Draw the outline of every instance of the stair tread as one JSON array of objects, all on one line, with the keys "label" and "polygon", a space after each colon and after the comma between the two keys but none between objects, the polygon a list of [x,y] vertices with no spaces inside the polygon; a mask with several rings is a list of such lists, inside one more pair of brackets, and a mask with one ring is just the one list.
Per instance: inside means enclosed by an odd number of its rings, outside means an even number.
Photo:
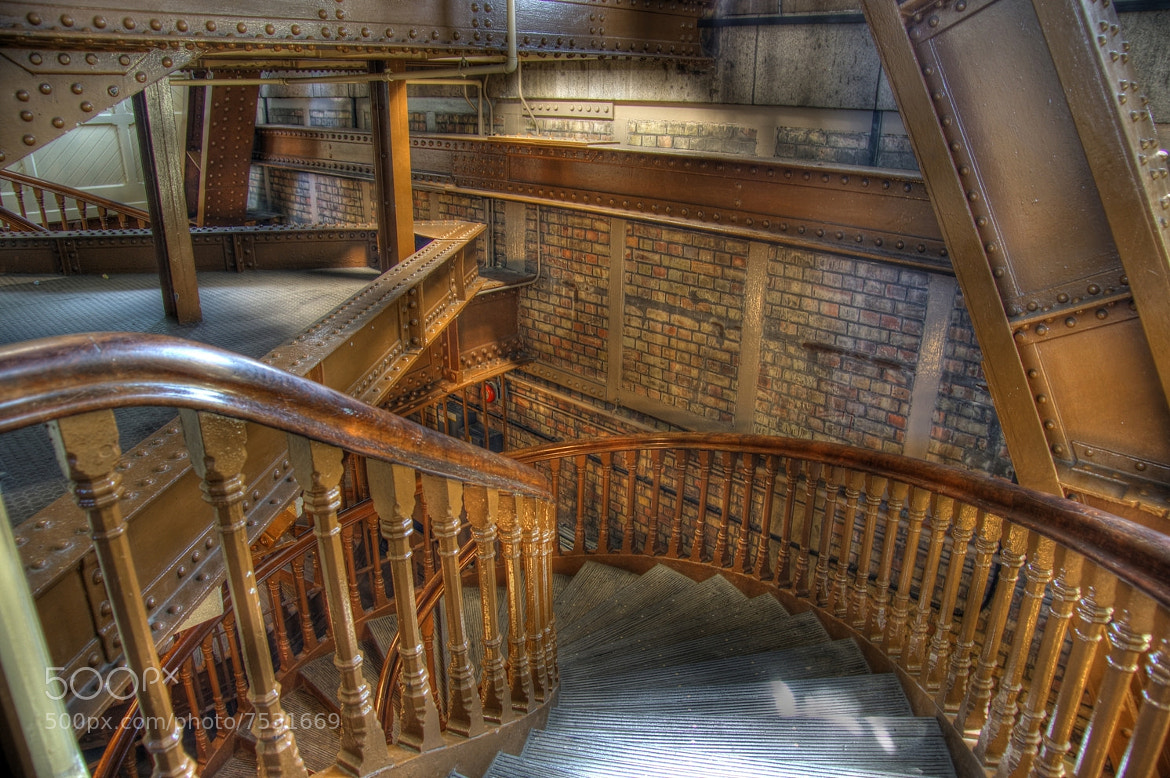
[{"label": "stair tread", "polygon": [[[305,684],[316,692],[319,698],[331,706],[334,711],[339,710],[337,693],[341,680],[340,673],[333,661],[335,656],[333,653],[328,653],[300,667],[300,674]],[[361,648],[363,657],[362,674],[372,693],[377,688],[381,667],[381,661],[374,650],[366,641],[362,641]]]},{"label": "stair tread", "polygon": [[367,622],[367,627],[381,658],[385,659],[389,651],[391,644],[398,634],[398,615],[394,613],[383,617],[372,619]]},{"label": "stair tread", "polygon": [[558,645],[569,645],[581,634],[591,631],[597,625],[643,608],[680,590],[698,585],[693,580],[664,565],[658,565],[620,589],[579,617],[575,618],[560,631]]},{"label": "stair tread", "polygon": [[331,712],[308,690],[298,689],[282,697],[282,704],[296,739],[297,746],[305,766],[312,771],[320,771],[333,764],[336,760],[340,742],[339,732],[340,716],[335,712]]},{"label": "stair tread", "polygon": [[556,711],[584,710],[600,716],[619,709],[641,714],[693,716],[700,712],[704,715],[770,715],[793,717],[863,716],[867,715],[912,716],[910,706],[894,674],[881,674],[784,680],[763,680],[747,682],[688,684],[665,689],[608,690],[595,696],[584,693],[562,699]]},{"label": "stair tread", "polygon": [[566,626],[576,618],[584,614],[619,590],[638,578],[636,573],[589,560],[585,562],[579,570],[554,600],[554,611],[562,626]]}]

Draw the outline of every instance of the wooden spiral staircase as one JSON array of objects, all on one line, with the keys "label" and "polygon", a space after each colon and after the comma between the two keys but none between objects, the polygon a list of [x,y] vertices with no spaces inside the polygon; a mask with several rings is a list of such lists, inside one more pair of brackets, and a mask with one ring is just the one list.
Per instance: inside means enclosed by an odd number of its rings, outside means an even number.
[{"label": "wooden spiral staircase", "polygon": [[[880,694],[895,707],[858,708],[855,721],[913,714],[950,750],[948,759],[859,765],[860,774],[913,771],[950,775],[1160,774],[1170,710],[1164,623],[1170,597],[1170,551],[1162,536],[1122,519],[996,480],[904,458],[823,443],[736,435],[652,435],[555,444],[499,457],[260,362],[182,341],[141,336],[91,335],[10,347],[0,352],[0,430],[47,422],[79,505],[87,513],[128,668],[149,682],[105,734],[93,774],[187,774],[257,768],[270,775],[303,775],[309,767],[333,774],[435,774],[550,775],[548,744],[555,741],[619,775],[618,760],[647,750],[651,730],[666,738],[671,774],[685,761],[765,758],[790,770],[804,727],[739,696],[755,683],[792,685],[793,651],[834,657],[832,666],[894,675],[906,699]],[[182,433],[218,528],[229,598],[222,614],[185,630],[160,659],[120,512],[117,434],[110,408],[162,403],[180,408]],[[246,541],[240,471],[247,454],[241,419],[285,431],[307,529],[254,565]],[[568,584],[616,612],[580,602],[558,615],[554,603],[565,574],[595,575],[594,562],[673,581],[669,590],[617,590],[613,584]],[[673,712],[651,721],[623,714],[619,701],[633,697]],[[815,648],[794,648],[780,640],[790,620],[818,635]],[[904,725],[866,725],[880,744]],[[742,730],[719,729],[730,713],[746,722]],[[547,733],[522,746],[527,730],[543,723]],[[923,754],[921,728],[905,748]],[[796,710],[821,706],[794,696]],[[853,774],[839,762],[828,773]]]}]

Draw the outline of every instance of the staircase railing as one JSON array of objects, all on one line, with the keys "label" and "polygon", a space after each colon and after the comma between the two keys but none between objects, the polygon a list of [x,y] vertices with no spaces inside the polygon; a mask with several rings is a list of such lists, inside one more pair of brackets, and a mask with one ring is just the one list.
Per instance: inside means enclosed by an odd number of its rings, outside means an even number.
[{"label": "staircase railing", "polygon": [[[773,591],[795,608],[816,608],[832,633],[858,638],[871,655],[884,655],[907,684],[920,709],[947,723],[954,751],[996,776],[1143,776],[1159,774],[1170,720],[1170,543],[1166,536],[1119,517],[983,476],[910,459],[824,443],[753,436],[684,434],[624,437],[535,447],[513,455],[548,472],[557,493],[558,554],[565,566],[590,556],[624,557],[630,566],[646,565],[648,557],[678,565],[699,564],[742,577],[746,585]],[[1085,695],[1094,673],[1096,694]]]},{"label": "staircase railing", "polygon": [[[135,557],[119,506],[123,494],[118,432],[112,409],[141,405],[178,406],[189,456],[216,521],[238,644],[236,684],[245,701],[260,769],[273,776],[306,774],[281,696],[269,633],[275,635],[276,663],[285,664],[281,593],[272,594],[267,622],[247,539],[242,472],[247,454],[244,421],[287,432],[290,454],[284,472],[300,484],[305,513],[316,537],[316,558],[341,682],[339,690],[341,746],[336,765],[355,775],[368,775],[389,766],[392,760],[364,677],[354,617],[354,565],[348,563],[339,519],[345,451],[362,459],[391,573],[402,657],[398,745],[420,752],[444,745],[433,682],[423,654],[411,558],[417,493],[422,494],[437,543],[442,590],[447,594],[446,625],[451,647],[446,733],[469,735],[483,729],[485,716],[508,716],[519,701],[508,696],[509,685],[549,684],[555,660],[548,560],[551,508],[548,480],[531,468],[433,432],[320,385],[248,358],[173,338],[110,333],[36,341],[0,349],[0,432],[46,422],[75,498],[88,519],[109,609],[118,628],[109,646],[123,654],[141,712],[145,744],[159,774],[194,774],[198,766],[184,750],[180,723],[160,663],[152,601],[143,599]],[[497,533],[507,550],[520,550],[524,580],[508,565],[509,600],[526,626],[526,650],[502,658],[498,628],[485,613],[485,689],[482,703],[468,655],[458,555],[465,513],[481,559],[492,559]],[[494,563],[481,572],[481,584],[495,592]],[[190,694],[188,712],[197,713],[201,704]]]},{"label": "staircase railing", "polygon": [[[149,215],[146,211],[66,186],[7,170],[0,170],[0,181],[6,181],[19,211],[19,217],[8,209],[0,209],[0,231],[119,229],[149,228]],[[31,195],[31,202],[26,201],[26,193]]]}]

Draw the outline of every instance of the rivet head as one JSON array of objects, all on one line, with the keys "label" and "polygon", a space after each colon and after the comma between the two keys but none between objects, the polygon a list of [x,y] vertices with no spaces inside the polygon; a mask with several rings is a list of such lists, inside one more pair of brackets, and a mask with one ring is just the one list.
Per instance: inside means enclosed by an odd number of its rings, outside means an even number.
[{"label": "rivet head", "polygon": [[21,138],[23,143],[28,146],[32,146],[36,144],[36,140],[34,136],[30,134],[26,134]]},{"label": "rivet head", "polygon": [[30,98],[30,95],[28,91],[23,89],[19,89],[15,94],[18,100],[24,102],[28,102]]},{"label": "rivet head", "polygon": [[123,20],[123,25],[126,29],[131,30],[135,29],[137,25],[134,19],[130,17],[125,17]]}]

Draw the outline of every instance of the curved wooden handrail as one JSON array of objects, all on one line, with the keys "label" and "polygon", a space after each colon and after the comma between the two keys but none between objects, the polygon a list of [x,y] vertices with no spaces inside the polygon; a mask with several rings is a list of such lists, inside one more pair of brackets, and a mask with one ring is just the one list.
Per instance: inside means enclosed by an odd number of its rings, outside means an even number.
[{"label": "curved wooden handrail", "polygon": [[667,433],[623,436],[580,442],[553,443],[511,452],[510,456],[523,463],[634,449],[646,450],[680,448],[723,450],[797,458],[862,470],[928,489],[975,506],[1071,548],[1161,604],[1170,609],[1170,542],[1166,535],[1123,518],[1064,498],[1039,493],[1006,481],[970,471],[901,456],[818,441],[725,433]]},{"label": "curved wooden handrail", "polygon": [[0,433],[88,411],[146,405],[177,407],[213,412],[291,432],[371,458],[407,464],[422,471],[470,483],[546,498],[552,496],[546,478],[530,467],[425,428],[316,383],[255,360],[234,353],[174,337],[133,333],[92,333],[26,342],[0,349]]},{"label": "curved wooden handrail", "polygon": [[48,229],[4,207],[0,207],[0,224],[7,225],[5,231],[29,233],[46,233],[50,232]]}]

